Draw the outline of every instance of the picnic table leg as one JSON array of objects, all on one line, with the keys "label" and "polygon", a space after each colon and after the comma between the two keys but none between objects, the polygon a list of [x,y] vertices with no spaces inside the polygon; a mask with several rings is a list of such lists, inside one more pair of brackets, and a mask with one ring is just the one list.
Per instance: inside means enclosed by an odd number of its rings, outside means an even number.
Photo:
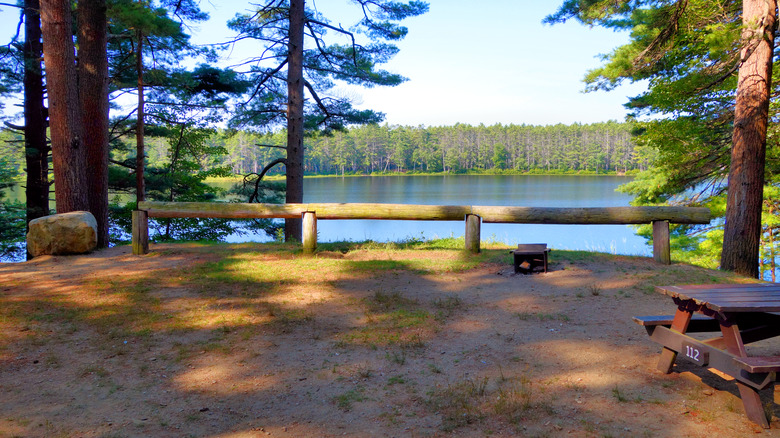
[{"label": "picnic table leg", "polygon": [[[671,325],[670,329],[683,334],[686,332],[692,317],[692,311],[681,309],[678,308]],[[677,352],[668,348],[664,347],[663,348],[657,367],[657,369],[666,374],[671,373],[677,354]]]},{"label": "picnic table leg", "polygon": [[[765,428],[769,429],[769,423],[761,401],[759,393],[757,390],[739,382],[736,382],[743,404],[748,419]],[[721,330],[727,351],[739,357],[746,357],[747,353],[745,348],[737,325],[727,322],[721,322]]]},{"label": "picnic table leg", "polygon": [[775,405],[776,404],[780,404],[780,385],[778,381],[776,380],[774,384],[774,392],[773,396]]}]

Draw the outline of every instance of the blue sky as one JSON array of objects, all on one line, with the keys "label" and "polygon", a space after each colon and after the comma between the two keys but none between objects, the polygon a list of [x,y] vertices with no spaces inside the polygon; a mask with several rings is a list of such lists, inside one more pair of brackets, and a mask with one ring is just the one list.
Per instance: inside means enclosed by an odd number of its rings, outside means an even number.
[{"label": "blue sky", "polygon": [[[587,70],[598,66],[600,55],[627,41],[628,36],[599,28],[590,28],[573,22],[551,26],[542,24],[540,20],[556,10],[561,1],[503,0],[485,0],[478,2],[459,0],[429,0],[430,10],[427,14],[404,21],[410,34],[398,44],[401,52],[383,68],[406,76],[409,80],[400,86],[369,89],[345,88],[337,91],[354,97],[360,107],[383,111],[389,124],[438,126],[459,123],[478,124],[524,124],[588,123],[624,119],[626,97],[638,94],[644,89],[642,84],[624,86],[610,92],[582,93],[584,86],[581,80]],[[223,22],[250,7],[248,1],[226,0],[203,0],[200,7],[211,15],[211,22],[194,27],[196,41],[211,42],[226,40],[231,36]],[[348,0],[309,0],[308,5],[313,5],[335,24],[350,25],[355,21],[356,7]],[[19,12],[7,7],[0,7],[0,17],[8,34],[14,31]],[[250,54],[254,47],[247,45],[234,49],[232,63]]]}]

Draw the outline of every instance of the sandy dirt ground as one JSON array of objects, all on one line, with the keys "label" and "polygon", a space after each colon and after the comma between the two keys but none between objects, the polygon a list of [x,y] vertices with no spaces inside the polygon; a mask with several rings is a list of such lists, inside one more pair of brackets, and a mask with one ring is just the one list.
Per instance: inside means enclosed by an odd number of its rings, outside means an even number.
[{"label": "sandy dirt ground", "polygon": [[[680,362],[669,376],[654,370],[660,349],[630,317],[673,313],[672,300],[653,292],[653,285],[735,281],[724,274],[683,265],[661,266],[648,259],[600,255],[582,258],[553,253],[550,273],[514,276],[509,260],[465,269],[417,269],[415,259],[463,257],[455,252],[405,251],[361,251],[324,253],[302,261],[293,254],[243,246],[153,245],[150,256],[133,257],[124,246],[84,256],[44,257],[25,263],[0,265],[0,437],[305,437],[408,437],[471,436],[584,437],[725,437],[780,436],[780,421],[774,416],[771,430],[763,430],[746,420],[734,384],[702,368]],[[778,414],[770,389],[762,393],[768,409]]]}]

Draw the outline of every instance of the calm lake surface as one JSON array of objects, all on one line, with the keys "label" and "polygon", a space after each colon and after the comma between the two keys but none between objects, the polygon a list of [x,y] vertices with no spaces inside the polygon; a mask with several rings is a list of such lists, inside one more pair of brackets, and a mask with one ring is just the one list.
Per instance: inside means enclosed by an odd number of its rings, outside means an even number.
[{"label": "calm lake surface", "polygon": [[[497,176],[452,175],[448,176],[413,176],[308,178],[304,180],[304,202],[396,203],[438,205],[494,205],[540,207],[597,207],[628,206],[632,197],[615,191],[617,187],[630,181],[630,177],[608,176],[571,176],[505,175]],[[652,256],[652,248],[627,225],[547,225],[525,224],[483,224],[481,235],[483,241],[497,241],[512,245],[519,243],[546,243],[553,249],[587,250],[629,255]],[[463,237],[465,230],[465,222],[422,221],[343,220],[319,220],[318,225],[319,242],[346,240],[400,241],[415,238]],[[269,240],[264,236],[243,236],[232,241]]]},{"label": "calm lake surface", "polygon": [[[436,205],[494,205],[540,207],[597,207],[628,206],[632,197],[615,191],[617,187],[630,181],[630,177],[600,176],[503,175],[499,176],[449,175],[445,176],[396,176],[305,178],[304,183],[304,202],[398,203]],[[627,225],[548,225],[526,224],[483,224],[481,233],[482,241],[495,241],[513,245],[520,243],[547,243],[551,248],[606,252],[616,254],[650,256],[653,249]],[[451,237],[463,237],[465,230],[465,222],[424,221],[335,220],[318,220],[318,240],[322,242],[372,240],[380,242]],[[232,242],[272,240],[264,235],[232,236],[227,240]],[[18,186],[10,189],[9,198],[23,200],[23,190]]]}]

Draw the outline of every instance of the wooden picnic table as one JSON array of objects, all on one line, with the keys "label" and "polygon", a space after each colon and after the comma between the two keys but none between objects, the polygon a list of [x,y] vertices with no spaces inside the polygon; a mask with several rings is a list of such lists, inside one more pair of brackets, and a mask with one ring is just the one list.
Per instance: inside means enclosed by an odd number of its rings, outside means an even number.
[{"label": "wooden picnic table", "polygon": [[[772,312],[780,312],[780,284],[774,283],[754,284],[728,284],[661,286],[656,287],[656,291],[671,297],[678,308],[674,316],[646,316],[634,317],[635,321],[646,328],[651,339],[663,346],[658,366],[659,371],[670,373],[678,355],[698,365],[715,369],[735,379],[748,419],[766,428],[770,426],[759,396],[759,391],[773,384],[780,369],[780,356],[749,356],[745,346],[750,343],[780,336],[780,315]],[[688,333],[702,333],[719,332],[719,336],[703,340],[692,337]],[[776,403],[778,393],[774,392]]]}]

